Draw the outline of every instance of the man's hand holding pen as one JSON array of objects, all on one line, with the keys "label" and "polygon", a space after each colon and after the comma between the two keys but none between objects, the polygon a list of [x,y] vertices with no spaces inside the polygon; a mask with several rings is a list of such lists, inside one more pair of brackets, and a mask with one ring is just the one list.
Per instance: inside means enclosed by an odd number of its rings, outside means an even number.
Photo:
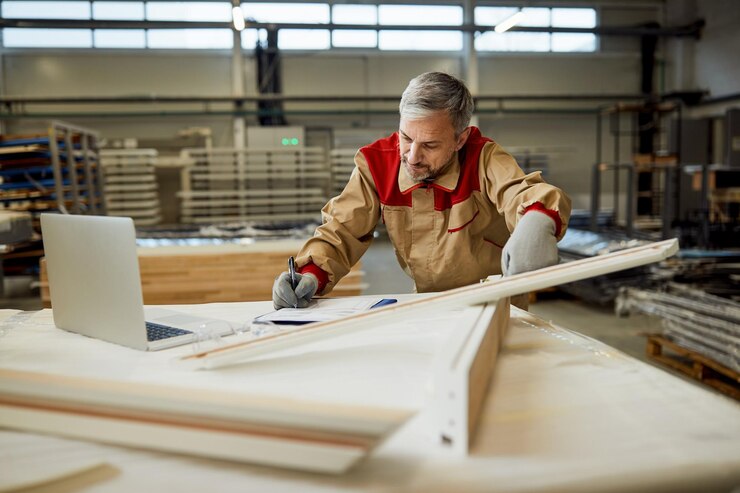
[{"label": "man's hand holding pen", "polygon": [[305,308],[315,294],[318,288],[318,281],[314,275],[310,274],[301,274],[296,272],[294,258],[290,257],[288,264],[289,270],[281,274],[275,281],[273,288],[273,302],[275,309],[288,308]]}]

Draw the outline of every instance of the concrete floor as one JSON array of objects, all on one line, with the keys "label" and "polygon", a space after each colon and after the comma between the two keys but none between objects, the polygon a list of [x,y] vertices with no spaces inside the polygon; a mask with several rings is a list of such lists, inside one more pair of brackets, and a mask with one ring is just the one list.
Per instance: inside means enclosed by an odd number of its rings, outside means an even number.
[{"label": "concrete floor", "polygon": [[[530,305],[530,311],[540,317],[562,327],[573,330],[603,342],[629,355],[652,364],[645,356],[646,339],[642,334],[659,330],[659,321],[645,316],[637,315],[626,318],[617,318],[610,307],[603,307],[591,305],[576,299],[565,297],[556,293],[544,293],[538,300]],[[400,294],[413,292],[413,282],[399,267],[392,247],[387,239],[380,237],[375,240],[368,251],[362,259],[365,279],[368,286],[364,294]],[[4,296],[0,296],[0,309],[8,308],[26,310],[38,310],[42,308],[38,291],[32,291],[33,279],[29,278],[5,279],[5,289]],[[677,375],[683,377],[680,373],[671,372]],[[697,383],[690,379],[686,381]]]}]

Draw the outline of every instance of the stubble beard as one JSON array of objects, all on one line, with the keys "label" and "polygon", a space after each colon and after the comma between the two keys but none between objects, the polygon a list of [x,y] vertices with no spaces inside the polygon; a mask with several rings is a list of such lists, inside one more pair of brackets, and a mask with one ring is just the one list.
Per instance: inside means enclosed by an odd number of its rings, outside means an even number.
[{"label": "stubble beard", "polygon": [[412,167],[408,162],[405,156],[401,155],[401,164],[404,171],[409,178],[416,182],[429,181],[433,181],[440,175],[445,172],[454,160],[456,151],[453,151],[446,163],[437,170],[433,171],[430,165],[423,164],[417,165],[421,168]]}]

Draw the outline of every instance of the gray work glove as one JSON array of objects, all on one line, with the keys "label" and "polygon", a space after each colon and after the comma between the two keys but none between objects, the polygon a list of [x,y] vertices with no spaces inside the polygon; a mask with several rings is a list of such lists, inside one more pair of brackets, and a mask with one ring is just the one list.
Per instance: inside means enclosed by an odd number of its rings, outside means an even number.
[{"label": "gray work glove", "polygon": [[557,240],[555,236],[555,222],[546,214],[536,211],[530,211],[523,215],[516,226],[510,238],[503,248],[501,262],[502,272],[504,276],[526,272],[558,264],[558,257]]},{"label": "gray work glove", "polygon": [[273,296],[273,303],[276,310],[283,308],[305,308],[318,289],[318,282],[315,276],[308,274],[296,274],[297,284],[295,291],[291,287],[290,276],[288,272],[283,272],[274,282],[272,294]]}]

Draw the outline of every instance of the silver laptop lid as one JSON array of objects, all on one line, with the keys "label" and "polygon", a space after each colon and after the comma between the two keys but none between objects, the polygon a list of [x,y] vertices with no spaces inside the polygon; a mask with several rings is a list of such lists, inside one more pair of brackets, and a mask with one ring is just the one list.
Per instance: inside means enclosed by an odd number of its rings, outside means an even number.
[{"label": "silver laptop lid", "polygon": [[54,321],[57,327],[73,332],[143,350],[147,348],[147,343],[134,223],[131,218],[53,214],[41,214],[41,223]]}]

